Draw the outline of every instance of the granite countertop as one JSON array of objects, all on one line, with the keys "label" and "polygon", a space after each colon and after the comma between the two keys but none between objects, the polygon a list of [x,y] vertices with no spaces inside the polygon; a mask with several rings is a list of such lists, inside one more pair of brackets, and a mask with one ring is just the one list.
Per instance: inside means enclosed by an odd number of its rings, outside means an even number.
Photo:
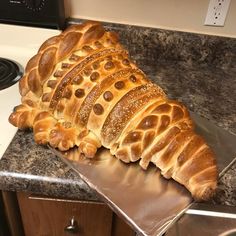
[{"label": "granite countertop", "polygon": [[[191,57],[188,55],[181,58],[172,52],[175,56],[170,59],[169,56],[160,56],[157,58],[148,57],[147,55],[155,52],[151,46],[140,48],[140,43],[138,37],[136,42],[130,46],[130,35],[138,34],[142,40],[142,46],[146,44],[149,39],[151,45],[154,39],[156,46],[157,35],[162,35],[162,39],[171,36],[168,46],[176,44],[175,39],[178,38],[177,41],[186,37],[192,40],[194,37],[206,40],[208,42],[212,40],[203,36],[159,30],[155,31],[152,29],[129,27],[125,26],[108,24],[107,28],[113,28],[118,31],[123,38],[128,39],[121,42],[131,51],[131,55],[144,72],[148,75],[150,79],[161,86],[166,92],[170,98],[177,99],[185,104],[190,110],[195,112],[210,120],[214,123],[232,133],[236,133],[236,106],[235,102],[236,92],[236,84],[235,82],[236,70],[234,62],[236,57],[235,51],[236,41],[233,41],[234,49],[232,56],[232,39],[215,38],[213,41],[225,40],[228,47],[222,49],[224,52],[228,50],[231,54],[225,52],[225,60],[222,59],[220,64],[212,63],[208,56],[205,56],[206,60],[194,64],[194,56]],[[37,194],[63,198],[79,199],[84,200],[101,201],[96,193],[85,183],[81,180],[79,176],[57,157],[46,147],[35,144],[32,131],[18,131],[5,153],[0,162],[0,189],[14,191],[25,191]],[[212,203],[222,204],[236,206],[236,163],[229,169],[220,180],[217,193]],[[190,46],[184,45],[181,52],[186,51]],[[159,44],[160,48],[163,48],[164,43]],[[158,54],[162,51],[159,49]]]}]

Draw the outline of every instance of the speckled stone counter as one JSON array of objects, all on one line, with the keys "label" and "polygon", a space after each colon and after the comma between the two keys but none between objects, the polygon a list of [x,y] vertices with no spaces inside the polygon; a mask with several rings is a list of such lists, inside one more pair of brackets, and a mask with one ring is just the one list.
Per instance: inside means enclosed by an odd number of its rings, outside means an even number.
[{"label": "speckled stone counter", "polygon": [[80,179],[76,173],[70,169],[46,147],[35,144],[33,138],[32,132],[28,131],[18,131],[12,142],[6,152],[0,163],[0,188],[4,190],[17,191],[27,191],[36,194],[56,197],[76,199],[87,200],[98,200],[97,196],[88,186],[84,181]]},{"label": "speckled stone counter", "polygon": [[[169,96],[170,98],[177,99],[182,102],[191,110],[199,114],[232,133],[236,133],[236,39],[194,34],[181,32],[168,31],[155,29],[114,24],[106,24],[107,28],[117,31],[120,35],[121,40],[125,47],[129,50],[132,57],[148,76],[153,81],[161,86]],[[34,144],[32,132],[28,131],[18,131],[16,135],[0,161],[0,189],[14,191],[25,191],[37,194],[56,197],[99,201],[99,197],[81,180],[77,174],[70,169],[46,147]],[[211,203],[231,205],[236,207],[236,163],[222,178],[219,182],[219,187],[216,196]]]}]

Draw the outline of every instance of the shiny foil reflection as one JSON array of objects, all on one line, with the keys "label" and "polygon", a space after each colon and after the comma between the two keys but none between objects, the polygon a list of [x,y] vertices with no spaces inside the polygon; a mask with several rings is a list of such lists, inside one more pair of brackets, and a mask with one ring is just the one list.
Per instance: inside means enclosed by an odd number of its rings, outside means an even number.
[{"label": "shiny foil reflection", "polygon": [[[87,159],[75,148],[66,152],[62,152],[52,149],[58,156],[80,175],[80,176],[90,187],[94,189],[102,196],[104,200],[114,211],[125,219],[128,224],[140,234],[151,236],[163,234],[185,210],[189,207],[192,200],[190,193],[184,187],[172,180],[167,180],[162,177],[159,170],[155,166],[150,166],[146,172],[136,163],[125,164],[120,161],[110,154],[109,150],[101,148],[93,159]],[[196,129],[198,133],[202,135],[213,149],[216,154],[218,166],[220,172],[226,168],[236,155],[236,149],[235,145],[236,137],[214,125],[205,119],[193,114],[193,118],[197,125]]]}]

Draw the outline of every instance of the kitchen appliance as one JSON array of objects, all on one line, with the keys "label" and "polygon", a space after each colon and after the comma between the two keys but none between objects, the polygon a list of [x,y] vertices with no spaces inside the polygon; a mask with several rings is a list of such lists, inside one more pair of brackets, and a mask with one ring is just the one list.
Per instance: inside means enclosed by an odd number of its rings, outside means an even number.
[{"label": "kitchen appliance", "polygon": [[20,65],[13,61],[5,58],[0,58],[0,90],[6,89],[7,88],[14,84],[22,77],[23,71]]},{"label": "kitchen appliance", "polygon": [[[8,123],[8,118],[11,113],[13,108],[20,103],[20,96],[18,86],[18,81],[22,75],[27,62],[30,58],[36,54],[39,47],[45,40],[60,33],[59,28],[63,28],[64,24],[64,20],[62,12],[63,10],[63,1],[54,1],[44,0],[40,1],[32,0],[19,0],[15,1],[5,0],[1,1],[0,14],[0,83],[0,158],[1,158],[7,147],[16,133],[17,129]],[[38,26],[43,27],[56,28],[58,29],[52,29],[35,27],[23,26],[22,25]]]},{"label": "kitchen appliance", "polygon": [[33,26],[51,28],[61,29],[65,27],[65,19],[64,0],[1,0],[0,15],[0,23],[6,23]]}]

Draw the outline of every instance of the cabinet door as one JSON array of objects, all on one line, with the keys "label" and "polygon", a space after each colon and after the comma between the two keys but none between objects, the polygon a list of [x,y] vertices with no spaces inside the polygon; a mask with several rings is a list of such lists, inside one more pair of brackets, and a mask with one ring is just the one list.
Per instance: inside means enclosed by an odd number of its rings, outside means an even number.
[{"label": "cabinet door", "polygon": [[130,228],[130,226],[125,223],[121,218],[114,213],[113,217],[112,230],[111,236],[134,236],[136,235],[134,231]]},{"label": "cabinet door", "polygon": [[[98,203],[78,201],[65,200],[42,198],[33,198],[28,195],[24,193],[18,193],[17,196],[21,213],[25,234],[25,236],[63,236],[67,235],[90,236],[111,236],[112,220],[112,212],[106,205],[102,203]],[[78,232],[73,232],[77,230],[71,230],[70,220],[74,217],[75,222],[74,226],[78,228]],[[65,231],[66,226],[67,230]]]}]

